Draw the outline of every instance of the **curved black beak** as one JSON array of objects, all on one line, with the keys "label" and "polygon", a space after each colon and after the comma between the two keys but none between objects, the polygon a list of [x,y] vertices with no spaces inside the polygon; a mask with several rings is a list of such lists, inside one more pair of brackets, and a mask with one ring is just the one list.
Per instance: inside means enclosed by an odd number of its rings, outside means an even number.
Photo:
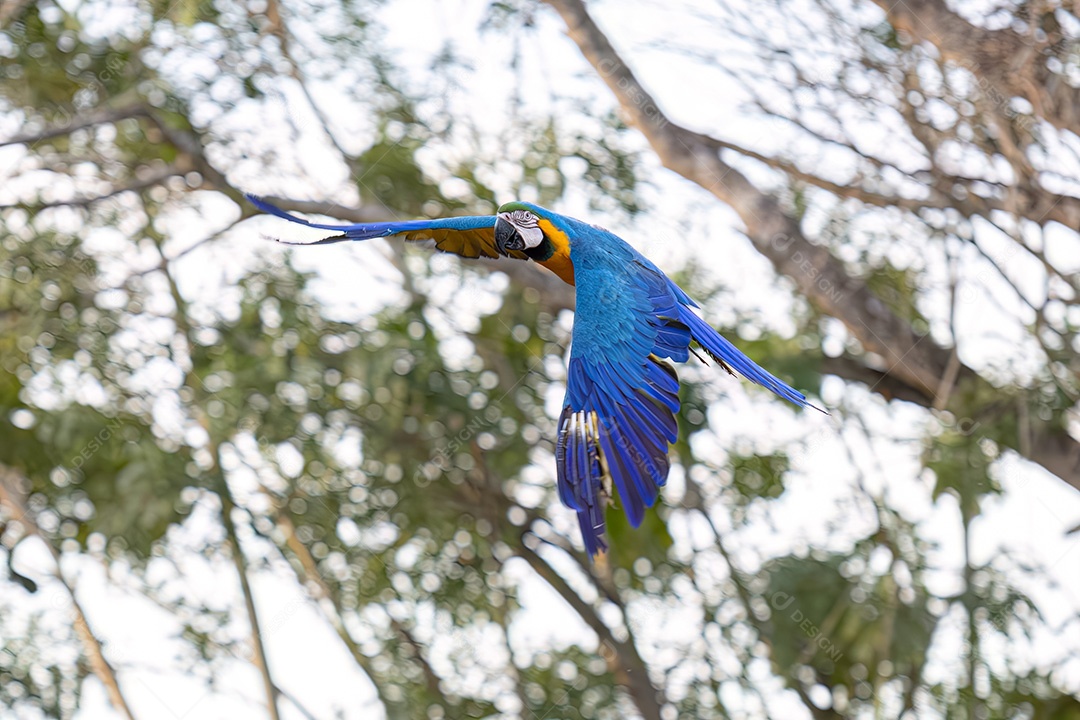
[{"label": "curved black beak", "polygon": [[495,241],[497,250],[504,255],[508,255],[510,251],[523,251],[525,248],[524,240],[511,223],[500,217],[496,219],[495,230]]}]

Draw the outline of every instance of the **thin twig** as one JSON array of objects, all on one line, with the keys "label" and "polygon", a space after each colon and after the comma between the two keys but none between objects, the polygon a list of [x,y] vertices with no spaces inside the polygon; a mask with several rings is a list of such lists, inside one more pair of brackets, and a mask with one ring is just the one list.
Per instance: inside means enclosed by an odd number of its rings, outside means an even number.
[{"label": "thin twig", "polygon": [[69,134],[75,131],[96,125],[116,122],[123,119],[149,115],[146,107],[140,104],[117,108],[104,110],[84,116],[77,116],[71,122],[55,125],[39,132],[19,135],[7,140],[0,140],[0,147],[18,144],[26,144],[33,145],[46,140]]},{"label": "thin twig", "polygon": [[0,464],[0,506],[5,506],[16,520],[22,524],[28,534],[38,537],[45,545],[54,560],[53,574],[67,593],[75,615],[74,628],[82,644],[92,670],[105,687],[111,704],[115,710],[128,720],[134,720],[134,716],[120,686],[116,672],[104,654],[103,646],[92,630],[83,608],[76,595],[75,588],[65,577],[61,569],[61,555],[51,540],[42,533],[31,510],[26,506],[26,489],[30,482],[18,470]]},{"label": "thin twig", "polygon": [[661,710],[666,701],[663,690],[655,687],[649,677],[647,667],[632,642],[618,640],[593,607],[579,596],[560,574],[545,561],[530,545],[541,540],[526,531],[513,551],[520,557],[561,596],[599,637],[601,646],[601,653],[606,659],[619,684],[623,686],[633,699],[640,713],[648,720],[658,720],[662,717]]},{"label": "thin twig", "polygon": [[0,206],[0,210],[11,209],[21,209],[35,213],[47,209],[65,207],[86,207],[129,191],[136,192],[156,186],[170,178],[182,176],[185,171],[175,166],[170,166],[149,176],[126,185],[117,186],[104,193],[99,195],[79,197],[69,200],[51,201],[37,204],[15,203]]},{"label": "thin twig", "polygon": [[958,352],[958,332],[956,320],[957,310],[958,268],[958,259],[951,255],[949,264],[950,268],[950,330],[952,337],[952,347],[948,363],[942,377],[932,406],[934,410],[940,412],[944,410],[947,405],[960,369],[960,364]]},{"label": "thin twig", "polygon": [[236,507],[234,498],[223,476],[218,483],[218,494],[222,504],[221,517],[227,540],[240,583],[250,626],[250,635],[253,653],[252,661],[261,675],[267,699],[267,708],[271,720],[279,720],[280,716],[276,701],[277,691],[271,676],[253,595],[248,576],[247,563],[239,542],[235,524],[232,519],[232,512]]},{"label": "thin twig", "polygon": [[389,704],[383,694],[383,689],[376,680],[378,676],[369,657],[363,653],[359,645],[351,636],[344,622],[343,608],[337,595],[323,577],[314,558],[307,547],[297,536],[295,526],[287,513],[279,510],[272,515],[284,540],[284,545],[278,545],[283,555],[287,549],[299,563],[300,567],[293,563],[289,563],[302,585],[306,588],[316,601],[316,605],[333,628],[358,666],[371,679],[381,702],[385,705]]}]

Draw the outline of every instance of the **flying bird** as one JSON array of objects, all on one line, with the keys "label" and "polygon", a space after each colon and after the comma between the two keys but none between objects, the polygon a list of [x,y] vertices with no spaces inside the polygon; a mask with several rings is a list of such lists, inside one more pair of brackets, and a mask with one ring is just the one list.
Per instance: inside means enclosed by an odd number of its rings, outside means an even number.
[{"label": "flying bird", "polygon": [[695,313],[696,303],[663,272],[621,238],[604,229],[525,202],[505,203],[494,216],[471,216],[383,223],[321,224],[299,218],[250,194],[247,198],[262,211],[296,223],[337,233],[310,245],[402,235],[408,241],[433,241],[436,249],[468,258],[497,258],[501,256],[538,263],[575,288],[576,304],[566,392],[556,442],[557,486],[562,502],[577,513],[585,548],[592,558],[608,548],[604,540],[605,506],[613,501],[612,486],[616,489],[630,523],[636,528],[642,522],[646,508],[654,505],[669,473],[668,445],[677,441],[678,379],[670,361],[687,362],[693,342],[731,374],[739,374],[800,407],[813,407],[805,396],[754,363]]}]

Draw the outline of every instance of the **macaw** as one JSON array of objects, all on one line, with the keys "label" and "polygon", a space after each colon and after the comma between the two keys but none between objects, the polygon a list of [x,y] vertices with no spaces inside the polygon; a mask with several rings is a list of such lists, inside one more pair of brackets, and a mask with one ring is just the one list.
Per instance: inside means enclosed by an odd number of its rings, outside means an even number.
[{"label": "macaw", "polygon": [[677,441],[678,379],[670,361],[687,362],[693,341],[731,375],[736,372],[800,407],[813,407],[802,394],[757,365],[695,313],[696,303],[662,271],[621,238],[604,229],[526,202],[510,202],[499,207],[495,216],[471,216],[383,223],[325,224],[306,221],[252,195],[247,198],[260,210],[284,219],[337,234],[308,244],[314,245],[401,235],[408,241],[432,240],[436,249],[468,258],[510,258],[535,261],[575,288],[576,304],[566,394],[558,424],[555,454],[558,492],[564,505],[576,511],[586,552],[591,558],[608,549],[604,539],[606,505],[613,501],[612,485],[617,491],[632,527],[640,526],[646,509],[654,505],[669,473],[668,445]]}]

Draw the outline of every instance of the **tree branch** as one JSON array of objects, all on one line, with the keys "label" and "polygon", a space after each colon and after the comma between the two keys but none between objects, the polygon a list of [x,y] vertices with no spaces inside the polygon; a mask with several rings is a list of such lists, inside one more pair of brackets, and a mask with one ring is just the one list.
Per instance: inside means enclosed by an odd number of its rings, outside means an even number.
[{"label": "tree branch", "polygon": [[147,108],[141,104],[112,109],[106,109],[84,116],[77,116],[69,122],[56,125],[39,132],[19,135],[7,140],[0,141],[0,147],[18,144],[34,145],[43,141],[68,134],[72,132],[99,124],[113,123],[123,119],[148,115]]},{"label": "tree branch", "polygon": [[847,355],[834,358],[825,356],[821,365],[821,373],[835,375],[849,382],[858,382],[866,385],[874,391],[889,400],[898,399],[928,407],[933,401],[933,397],[913,388],[895,377],[879,370],[869,367],[858,359]]},{"label": "tree branch", "polygon": [[[1033,105],[1036,114],[1057,128],[1076,132],[1080,119],[1080,91],[1065,78],[1050,71],[1046,64],[1042,48],[1037,45],[1034,35],[1026,38],[1010,28],[990,30],[974,26],[949,9],[943,0],[906,0],[902,2],[887,0],[872,0],[883,9],[892,26],[918,41],[933,44],[944,58],[958,64],[991,84],[992,101],[1002,106],[1012,95],[1025,98]],[[1003,114],[1006,108],[1000,107],[997,114]]]},{"label": "tree branch", "polygon": [[281,6],[279,0],[268,0],[267,5],[266,16],[269,21],[269,29],[278,39],[282,55],[289,64],[290,68],[290,74],[299,86],[312,111],[315,115],[327,137],[351,170],[355,172],[349,153],[340,144],[331,129],[329,117],[316,102],[308,86],[306,77],[299,64],[294,57],[291,50],[292,36],[281,13]]},{"label": "tree branch", "polygon": [[170,178],[184,175],[186,170],[176,166],[169,166],[126,185],[114,187],[107,192],[99,195],[79,197],[64,201],[51,201],[37,204],[15,203],[0,206],[0,210],[19,208],[34,213],[47,209],[62,207],[86,207],[129,191],[136,192],[156,186]]},{"label": "tree branch", "polygon": [[[1071,228],[1080,227],[1080,198],[1052,193],[1045,190],[1032,180],[1008,189],[1013,193],[1008,202],[1000,198],[976,194],[971,186],[976,183],[991,187],[998,184],[986,180],[947,174],[935,166],[933,174],[941,181],[932,184],[923,183],[930,197],[914,198],[885,194],[868,190],[858,184],[840,184],[801,169],[794,161],[769,156],[728,141],[710,138],[717,146],[756,160],[797,180],[826,191],[838,197],[857,200],[865,205],[882,208],[894,207],[914,213],[924,209],[957,209],[966,217],[986,216],[995,211],[1012,213],[1017,211],[1041,224],[1053,221]],[[818,136],[819,140],[843,147],[867,159],[884,165],[850,145]],[[962,188],[965,194],[959,199],[950,192],[956,188]],[[917,180],[926,172],[922,171],[912,178]],[[915,118],[905,116],[911,125]],[[811,132],[800,124],[800,130]],[[893,166],[895,172],[903,172]]]},{"label": "tree branch", "polygon": [[316,716],[292,694],[275,685],[275,691],[278,696],[282,697],[290,703],[308,720],[317,720]]},{"label": "tree branch", "polygon": [[[855,199],[867,205],[878,207],[896,207],[913,212],[926,208],[941,209],[954,206],[955,200],[942,198],[933,188],[928,188],[934,197],[926,199],[907,198],[896,195],[887,195],[870,191],[856,185],[842,185],[801,169],[792,161],[771,157],[728,141],[714,138],[709,138],[718,148],[727,149],[760,162],[771,168],[782,171],[790,177],[827,191],[839,197]],[[843,146],[854,152],[858,152],[850,146]]]},{"label": "tree branch", "polygon": [[514,552],[528,563],[574,610],[600,638],[601,652],[618,681],[630,695],[646,720],[660,720],[661,708],[665,701],[663,691],[656,688],[649,679],[647,667],[632,642],[624,642],[617,640],[592,606],[581,598],[569,585],[530,545],[542,541],[526,532],[522,535],[521,542],[514,548]]},{"label": "tree branch", "polygon": [[111,704],[115,710],[128,720],[134,720],[134,716],[120,687],[116,671],[105,656],[102,644],[92,631],[84,610],[77,597],[74,588],[63,575],[60,565],[61,555],[53,543],[42,533],[31,511],[26,504],[26,495],[31,483],[18,470],[0,464],[0,506],[7,507],[13,518],[22,524],[28,534],[38,537],[44,544],[54,560],[54,575],[64,588],[69,597],[75,615],[74,628],[82,644],[92,670],[105,687]]},{"label": "tree branch", "polygon": [[391,619],[391,625],[394,630],[411,649],[422,670],[428,691],[437,697],[444,697],[440,684],[440,679],[423,654],[423,646],[412,634],[405,625],[395,619]]},{"label": "tree branch", "polygon": [[272,720],[279,720],[280,716],[277,704],[277,690],[270,673],[259,621],[249,580],[246,559],[241,548],[231,512],[237,507],[225,479],[221,477],[218,483],[218,495],[222,504],[221,513],[222,521],[230,551],[239,579],[250,624],[250,633],[253,655],[252,661],[260,673],[265,690],[268,713]]},{"label": "tree branch", "polygon": [[298,578],[304,586],[314,586],[314,599],[329,601],[336,611],[332,614],[324,613],[362,669],[370,675],[372,670],[367,657],[360,650],[358,645],[349,634],[342,619],[340,602],[336,594],[322,576],[317,563],[305,544],[297,536],[295,526],[290,516],[281,510],[276,510],[274,516],[279,530],[285,539],[284,548],[289,550],[300,564],[300,568],[296,568]]},{"label": "tree branch", "polygon": [[279,530],[284,538],[284,547],[279,546],[280,551],[288,550],[295,558],[299,564],[289,563],[300,581],[311,593],[317,603],[324,616],[334,629],[361,670],[369,677],[381,702],[386,706],[388,702],[384,697],[370,658],[364,654],[345,626],[340,601],[337,595],[322,576],[317,563],[305,544],[296,536],[295,526],[288,514],[279,510],[273,515]]}]

